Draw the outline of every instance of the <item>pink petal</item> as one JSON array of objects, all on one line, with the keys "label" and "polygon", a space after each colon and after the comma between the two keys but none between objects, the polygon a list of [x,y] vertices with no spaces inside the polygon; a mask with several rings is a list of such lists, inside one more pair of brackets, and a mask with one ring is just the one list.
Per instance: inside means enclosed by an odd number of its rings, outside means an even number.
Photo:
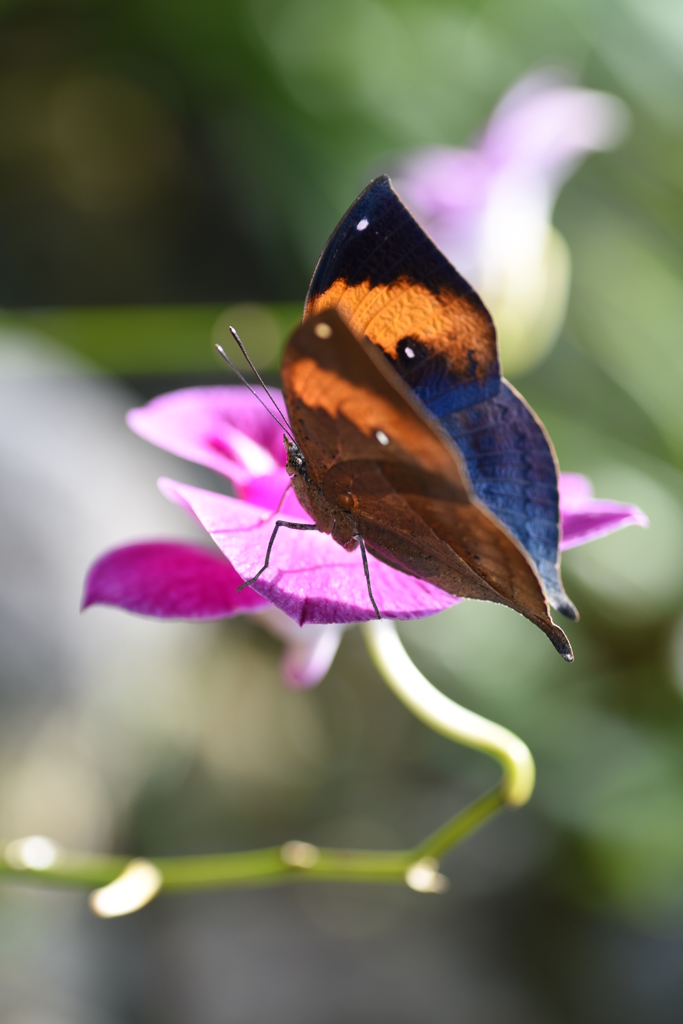
[{"label": "pink petal", "polygon": [[461,216],[484,205],[488,185],[489,169],[486,161],[477,151],[458,148],[441,146],[421,148],[404,161],[400,177],[393,183],[409,207],[417,211],[426,220],[445,218],[459,222]]},{"label": "pink petal", "polygon": [[559,475],[558,486],[560,505],[568,507],[574,504],[593,499],[594,491],[593,485],[589,478],[582,474],[576,473],[561,472]]},{"label": "pink petal", "polygon": [[278,608],[271,606],[257,616],[257,621],[286,644],[284,649],[280,664],[280,671],[283,681],[292,689],[306,689],[318,684],[325,676],[330,668],[339,647],[345,626],[337,624],[320,625],[314,624],[299,625]]},{"label": "pink petal", "polygon": [[561,550],[569,549],[631,525],[646,527],[650,525],[646,514],[636,506],[605,499],[597,499],[593,497],[593,488],[589,479],[581,474],[561,473],[559,479],[560,510],[562,530]]},{"label": "pink petal", "polygon": [[[299,623],[351,623],[375,618],[369,598],[359,550],[348,553],[328,536],[318,532],[281,529],[275,543],[269,568],[252,587]],[[166,497],[192,511],[242,577],[248,580],[261,568],[276,519],[272,512],[249,503],[163,478],[158,484]],[[458,599],[431,585],[393,569],[369,556],[369,569],[374,596],[383,617],[407,619],[424,617],[457,603]]]},{"label": "pink petal", "polygon": [[534,177],[538,175],[552,187],[558,189],[571,173],[579,160],[589,152],[610,149],[622,139],[628,114],[623,103],[611,94],[578,87],[568,83],[563,75],[552,69],[545,69],[528,75],[515,84],[504,96],[490,118],[481,148],[492,165],[500,167],[516,165]]},{"label": "pink petal", "polygon": [[[285,451],[282,438],[283,431],[245,386],[210,386],[182,389],[159,396],[144,406],[130,411],[127,417],[128,426],[144,439],[176,455],[208,467],[226,476],[240,487],[255,478],[266,476],[285,466]],[[280,408],[285,409],[281,393],[276,389],[271,390]]]},{"label": "pink petal", "polygon": [[480,139],[470,149],[441,146],[420,148],[404,161],[394,179],[395,187],[419,221],[462,274],[476,283],[481,277],[482,246],[491,227],[490,218],[503,216],[506,225],[505,205],[512,205],[513,214],[519,218],[520,204],[529,204],[529,214],[548,218],[558,191],[580,162],[589,152],[611,148],[622,139],[629,114],[622,102],[609,94],[568,85],[565,76],[551,68],[526,75],[502,97]]},{"label": "pink petal", "polygon": [[315,636],[303,636],[299,642],[292,642],[285,647],[280,665],[280,671],[284,682],[292,689],[308,689],[318,684],[325,676],[329,670],[339,647],[344,627],[336,624],[322,625],[307,624],[299,628],[303,630],[317,630]]},{"label": "pink petal", "polygon": [[301,506],[294,492],[290,476],[285,469],[279,469],[267,476],[254,478],[239,488],[239,497],[250,503],[269,510],[279,510],[280,518],[300,518],[307,522],[313,522]]},{"label": "pink petal", "polygon": [[135,544],[119,548],[105,554],[92,565],[86,579],[82,608],[97,604],[113,605],[136,613],[163,618],[175,618],[209,620],[267,608],[267,601],[248,587],[237,593],[237,587],[244,581],[225,558],[199,547],[178,543],[151,542]]}]

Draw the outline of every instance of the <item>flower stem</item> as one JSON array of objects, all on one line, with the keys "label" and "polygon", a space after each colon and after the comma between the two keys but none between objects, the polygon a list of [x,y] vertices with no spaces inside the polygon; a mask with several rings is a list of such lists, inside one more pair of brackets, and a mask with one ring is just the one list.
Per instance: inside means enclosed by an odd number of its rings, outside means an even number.
[{"label": "flower stem", "polygon": [[149,861],[109,855],[89,855],[64,850],[51,840],[37,836],[15,840],[6,845],[0,863],[0,877],[14,877],[26,882],[88,888],[97,887],[90,897],[90,906],[100,916],[109,917],[132,912],[147,904],[159,891],[173,892],[280,884],[292,881],[324,881],[391,884],[406,884],[420,892],[442,892],[448,881],[438,873],[438,859],[505,805],[522,806],[531,796],[535,777],[534,762],[526,745],[511,732],[463,708],[442,694],[422,675],[406,654],[394,624],[384,620],[363,625],[364,637],[374,663],[392,690],[420,720],[448,738],[494,757],[502,765],[503,775],[499,787],[483,795],[412,849],[392,851],[358,850],[321,848],[295,840],[278,847],[213,855],[156,858]]},{"label": "flower stem", "polygon": [[518,807],[529,801],[535,782],[535,767],[532,755],[526,744],[512,732],[462,707],[443,694],[426,679],[410,659],[401,642],[395,624],[387,620],[362,624],[366,644],[376,667],[394,693],[417,717],[434,730],[454,741],[494,757],[501,765],[503,772],[500,789],[502,803]]}]

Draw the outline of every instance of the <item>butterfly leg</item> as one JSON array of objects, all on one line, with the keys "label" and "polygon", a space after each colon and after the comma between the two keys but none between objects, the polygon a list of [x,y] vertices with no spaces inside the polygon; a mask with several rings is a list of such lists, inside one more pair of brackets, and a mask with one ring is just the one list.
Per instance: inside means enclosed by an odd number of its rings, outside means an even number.
[{"label": "butterfly leg", "polygon": [[286,497],[289,491],[293,486],[293,482],[294,481],[290,480],[281,497],[278,506],[273,514],[277,516],[277,513],[281,511],[283,505]]},{"label": "butterfly leg", "polygon": [[372,592],[367,555],[364,541],[361,535],[357,534],[354,539],[355,539],[359,542],[366,581],[369,597],[376,614],[377,620],[382,618]]},{"label": "butterfly leg", "polygon": [[280,527],[284,527],[297,530],[317,530],[316,524],[306,524],[294,523],[278,520],[272,533],[268,545],[264,564],[254,577],[249,580],[242,583],[237,589],[238,592],[255,582],[269,566],[269,561],[274,542],[277,534]]}]

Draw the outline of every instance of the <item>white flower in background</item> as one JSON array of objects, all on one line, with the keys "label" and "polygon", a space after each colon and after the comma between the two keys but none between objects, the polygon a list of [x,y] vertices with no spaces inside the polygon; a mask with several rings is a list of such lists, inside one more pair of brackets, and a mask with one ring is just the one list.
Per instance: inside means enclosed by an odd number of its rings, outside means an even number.
[{"label": "white flower in background", "polygon": [[419,150],[403,162],[393,182],[409,208],[464,277],[479,291],[497,325],[504,371],[511,375],[529,370],[547,354],[559,334],[565,318],[572,265],[566,241],[551,223],[553,207],[563,185],[588,153],[614,147],[624,137],[629,115],[624,103],[612,95],[573,86],[556,70],[544,70],[523,78],[500,100],[475,148],[433,147]]}]

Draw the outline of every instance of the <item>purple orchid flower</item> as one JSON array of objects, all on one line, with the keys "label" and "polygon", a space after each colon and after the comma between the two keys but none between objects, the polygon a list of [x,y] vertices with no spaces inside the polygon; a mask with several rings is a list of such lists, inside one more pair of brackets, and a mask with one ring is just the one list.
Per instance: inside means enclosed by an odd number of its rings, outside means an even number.
[{"label": "purple orchid flower", "polygon": [[572,265],[567,244],[551,222],[553,206],[561,188],[588,153],[611,148],[622,139],[629,115],[624,104],[613,95],[574,86],[556,69],[548,69],[530,74],[514,85],[502,98],[473,148],[429,147],[413,152],[392,177],[395,187],[413,213],[455,267],[475,287],[490,310],[497,327],[504,369],[508,375],[527,371],[548,352],[564,323]]},{"label": "purple orchid flower", "polygon": [[[290,488],[280,428],[247,389],[238,385],[181,389],[161,396],[128,414],[128,425],[141,437],[174,454],[212,469],[232,481],[235,498],[167,479],[158,482],[166,497],[190,511],[213,539],[221,554],[191,544],[155,541],[124,546],[104,554],[88,571],[82,607],[101,603],[159,618],[209,620],[244,614],[256,615],[265,627],[287,642],[280,671],[288,684],[299,689],[320,682],[332,663],[345,625],[374,618],[359,552],[347,552],[327,535],[317,532],[280,531],[269,568],[251,588],[236,589],[260,569],[278,511],[290,521],[311,522]],[[563,550],[630,525],[647,526],[647,517],[635,506],[592,498],[591,482],[579,474],[560,474],[560,502]],[[391,568],[368,554],[374,597],[384,618],[409,619],[429,616],[461,600],[423,581]]]}]

